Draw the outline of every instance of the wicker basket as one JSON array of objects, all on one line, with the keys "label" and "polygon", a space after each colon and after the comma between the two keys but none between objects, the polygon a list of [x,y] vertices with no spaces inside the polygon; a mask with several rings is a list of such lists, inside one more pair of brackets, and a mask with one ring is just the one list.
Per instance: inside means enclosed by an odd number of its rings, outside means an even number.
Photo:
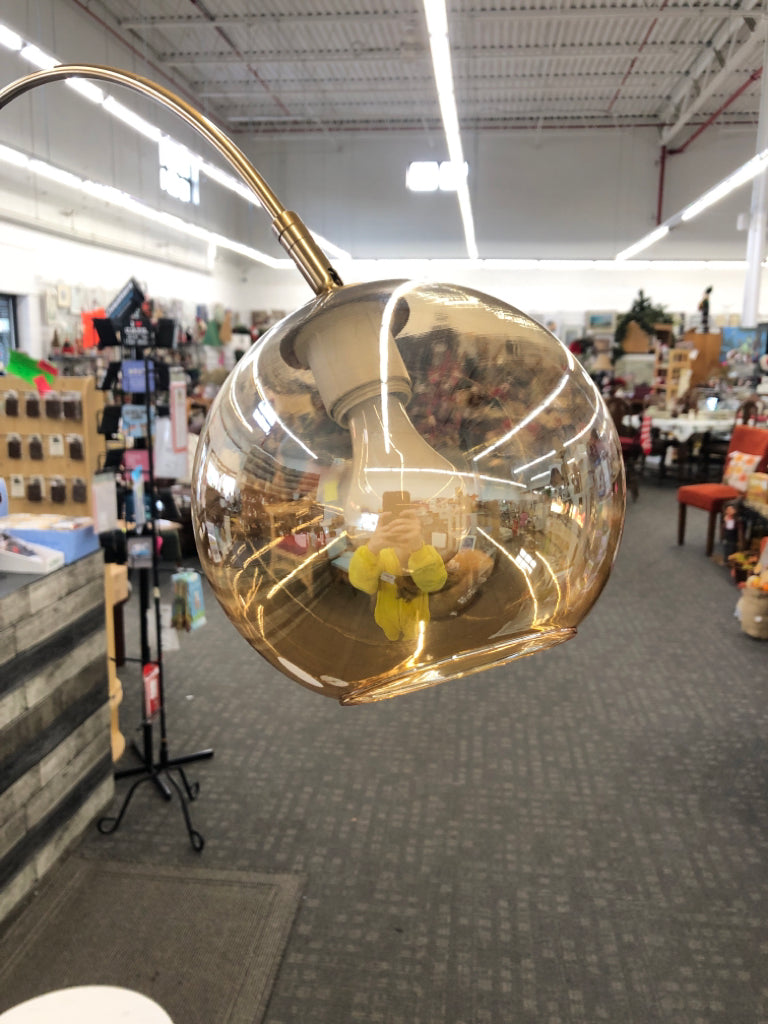
[{"label": "wicker basket", "polygon": [[758,590],[753,588],[745,587],[742,592],[739,604],[742,630],[750,636],[755,638],[768,640],[768,592]]}]

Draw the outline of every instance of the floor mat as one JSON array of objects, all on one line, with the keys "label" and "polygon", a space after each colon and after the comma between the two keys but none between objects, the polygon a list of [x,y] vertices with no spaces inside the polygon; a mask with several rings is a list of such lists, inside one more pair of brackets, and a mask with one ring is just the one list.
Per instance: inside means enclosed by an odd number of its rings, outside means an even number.
[{"label": "floor mat", "polygon": [[0,938],[0,1012],[44,992],[75,985],[93,984],[116,985],[138,991],[155,1000],[178,1024],[260,1024],[298,906],[303,879],[292,875],[266,875],[192,868],[166,868],[72,857],[53,870],[36,894]]}]

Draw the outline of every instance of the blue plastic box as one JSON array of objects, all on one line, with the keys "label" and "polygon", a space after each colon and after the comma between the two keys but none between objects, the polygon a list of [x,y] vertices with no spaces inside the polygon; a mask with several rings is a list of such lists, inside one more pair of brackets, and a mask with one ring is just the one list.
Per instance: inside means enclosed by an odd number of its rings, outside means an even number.
[{"label": "blue plastic box", "polygon": [[[78,525],[71,528],[29,528],[23,525],[23,518],[19,515],[12,515],[0,520],[0,528],[20,539],[61,551],[64,555],[66,565],[100,549],[99,537],[94,531],[93,525]],[[61,517],[62,522],[73,523],[72,519]],[[29,517],[36,520],[40,517]]]}]

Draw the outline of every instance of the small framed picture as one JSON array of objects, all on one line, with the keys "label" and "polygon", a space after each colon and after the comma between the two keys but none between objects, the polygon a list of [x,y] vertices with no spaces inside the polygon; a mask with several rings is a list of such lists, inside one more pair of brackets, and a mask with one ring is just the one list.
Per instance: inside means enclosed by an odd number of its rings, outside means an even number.
[{"label": "small framed picture", "polygon": [[585,313],[585,325],[587,333],[611,333],[615,330],[617,317],[616,311],[606,310],[590,311]]}]

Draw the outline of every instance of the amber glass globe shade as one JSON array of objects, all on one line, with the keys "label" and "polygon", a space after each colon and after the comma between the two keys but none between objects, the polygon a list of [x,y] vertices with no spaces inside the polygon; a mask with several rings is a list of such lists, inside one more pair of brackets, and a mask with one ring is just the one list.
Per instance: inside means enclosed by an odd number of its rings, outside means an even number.
[{"label": "amber glass globe shade", "polygon": [[219,601],[243,637],[286,677],[346,705],[378,700],[512,661],[570,639],[605,585],[622,535],[626,484],[619,441],[598,389],[573,355],[544,327],[512,306],[463,287],[391,281],[341,287],[318,297],[271,328],[236,365],[214,401],[199,440],[193,476],[193,520],[200,561]]}]

